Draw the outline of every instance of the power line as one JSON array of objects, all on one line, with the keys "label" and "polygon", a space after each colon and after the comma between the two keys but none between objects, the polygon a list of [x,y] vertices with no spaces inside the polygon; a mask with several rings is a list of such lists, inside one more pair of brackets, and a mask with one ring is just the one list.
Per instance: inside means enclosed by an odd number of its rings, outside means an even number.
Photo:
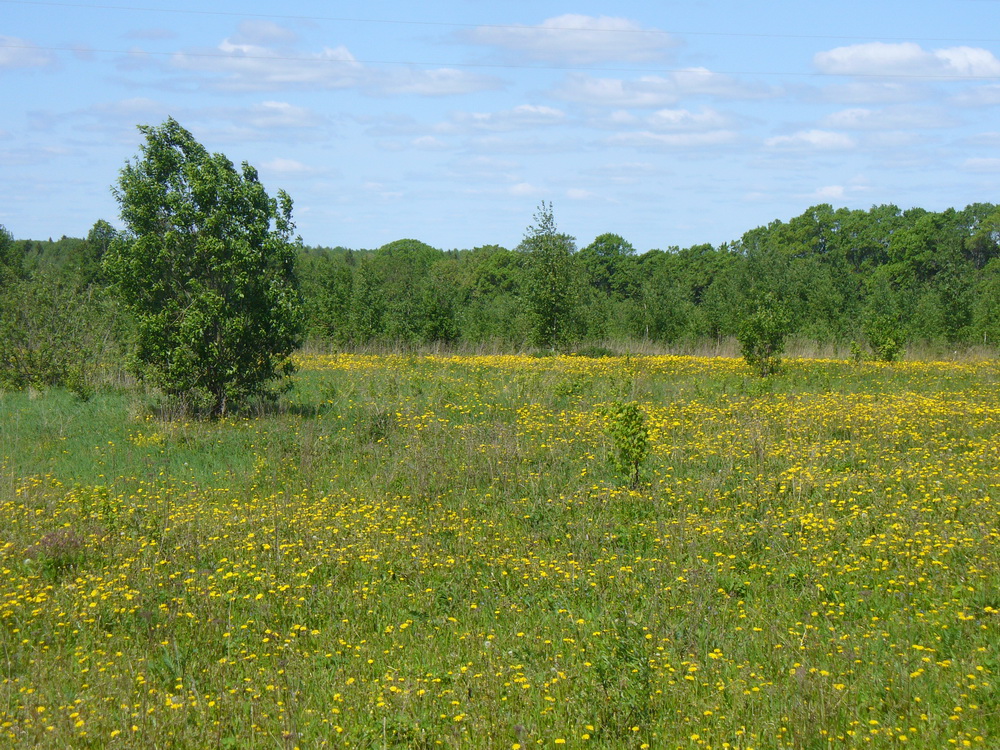
[{"label": "power line", "polygon": [[982,43],[1000,42],[997,38],[908,37],[857,35],[778,34],[772,33],[695,31],[647,29],[613,29],[593,27],[577,27],[537,26],[510,24],[483,24],[395,19],[380,19],[349,17],[254,13],[226,11],[200,10],[87,3],[69,3],[46,0],[0,0],[0,3],[32,6],[162,13],[180,15],[191,15],[312,21],[330,21],[348,23],[398,25],[528,31],[559,31],[639,34],[673,36],[695,36],[778,39],[860,40],[973,42]]},{"label": "power line", "polygon": [[247,60],[294,62],[313,64],[332,64],[393,65],[398,66],[538,70],[579,72],[650,73],[673,74],[680,73],[743,76],[816,77],[839,77],[959,81],[972,80],[1000,80],[1000,75],[982,75],[962,74],[954,75],[932,74],[870,73],[849,73],[805,72],[706,70],[698,68],[652,68],[538,65],[524,65],[504,63],[474,63],[406,60],[346,59],[277,55],[232,54],[221,52],[172,51],[168,52],[98,48],[75,46],[43,46],[31,44],[0,43],[0,49],[22,49],[51,52],[93,53],[114,54],[131,56],[207,58],[236,61]]}]

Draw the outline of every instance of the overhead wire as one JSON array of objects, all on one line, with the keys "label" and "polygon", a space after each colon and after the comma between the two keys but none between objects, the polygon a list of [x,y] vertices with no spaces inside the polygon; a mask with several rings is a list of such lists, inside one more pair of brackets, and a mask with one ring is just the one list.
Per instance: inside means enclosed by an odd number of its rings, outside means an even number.
[{"label": "overhead wire", "polygon": [[[873,39],[904,41],[901,37],[783,34],[748,32],[669,31],[654,29],[634,29],[569,26],[539,26],[468,23],[307,15],[252,13],[229,11],[169,8],[95,3],[70,3],[53,0],[0,0],[0,4],[191,15],[376,24],[385,24],[542,32],[552,31],[618,33],[676,36],[704,36],[762,38],[848,40]],[[646,67],[602,66],[405,60],[358,59],[340,59],[311,56],[271,54],[264,55],[186,50],[159,51],[94,48],[83,45],[46,46],[34,44],[20,44],[15,41],[0,41],[0,48],[58,52],[117,54],[129,56],[178,57],[237,60],[261,60],[318,64],[349,64],[463,68],[655,74],[699,73],[703,69],[690,67]],[[1000,75],[909,73],[851,73],[816,71],[805,72],[734,70],[711,70],[716,75],[806,77],[839,77],[957,81],[978,80],[1000,80]],[[999,39],[904,38],[911,41],[995,42]]]},{"label": "overhead wire", "polygon": [[192,15],[312,21],[330,21],[350,23],[425,26],[505,30],[593,32],[674,36],[673,35],[789,39],[929,41],[992,43],[1000,42],[999,38],[909,37],[874,35],[784,34],[769,32],[704,31],[619,28],[572,26],[536,26],[517,24],[489,24],[446,21],[432,21],[295,14],[253,13],[248,12],[173,8],[93,3],[71,3],[52,0],[0,0],[0,4],[140,12]]}]

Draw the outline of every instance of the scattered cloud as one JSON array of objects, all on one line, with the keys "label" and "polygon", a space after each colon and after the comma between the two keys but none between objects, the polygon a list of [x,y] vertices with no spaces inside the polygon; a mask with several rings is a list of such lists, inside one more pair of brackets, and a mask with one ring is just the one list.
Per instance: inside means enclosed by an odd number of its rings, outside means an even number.
[{"label": "scattered cloud", "polygon": [[856,147],[856,141],[846,134],[823,130],[813,129],[796,132],[792,134],[773,137],[765,140],[765,146],[774,149],[803,150],[847,150]]},{"label": "scattered cloud", "polygon": [[431,69],[401,68],[396,67],[378,70],[366,69],[367,74],[360,84],[362,89],[368,94],[381,95],[455,96],[499,89],[504,86],[499,79],[466,71],[448,68]]},{"label": "scattered cloud", "polygon": [[685,109],[662,109],[655,112],[645,120],[651,129],[659,131],[695,131],[716,130],[729,126],[729,118],[713,109],[709,108],[696,113]]},{"label": "scattered cloud", "polygon": [[913,42],[886,43],[882,42],[867,43],[840,47],[814,55],[814,64],[821,72],[834,75],[885,76],[970,77],[1000,76],[1000,61],[989,50],[965,46],[928,50]]},{"label": "scattered cloud", "polygon": [[930,129],[954,127],[958,121],[944,109],[932,107],[894,106],[881,109],[857,108],[842,110],[827,116],[820,123],[825,127],[836,129],[857,130]]},{"label": "scattered cloud", "polygon": [[810,200],[825,202],[837,202],[849,200],[855,194],[869,191],[871,189],[866,185],[857,184],[855,185],[846,185],[835,184],[820,187],[808,194],[804,196]]},{"label": "scattered cloud", "polygon": [[461,40],[474,44],[493,47],[534,60],[575,64],[589,64],[612,61],[647,61],[661,58],[667,50],[675,46],[676,42],[669,34],[653,28],[644,28],[636,22],[623,18],[604,16],[597,17],[577,14],[563,14],[533,26],[481,26],[459,34]]},{"label": "scattered cloud", "polygon": [[431,136],[422,136],[412,140],[411,145],[417,149],[426,150],[443,150],[448,147],[446,143],[437,137]]},{"label": "scattered cloud", "polygon": [[239,25],[237,35],[233,38],[238,42],[248,44],[293,43],[298,39],[298,35],[293,31],[274,22],[263,20],[252,19],[244,21]]},{"label": "scattered cloud", "polygon": [[932,94],[926,86],[917,84],[881,81],[875,82],[855,81],[849,83],[827,86],[822,91],[822,96],[825,100],[841,104],[868,105],[879,104],[906,103],[926,98]]},{"label": "scattered cloud", "polygon": [[459,112],[452,115],[452,123],[465,127],[479,130],[506,131],[560,124],[566,121],[566,114],[562,110],[548,106],[532,105],[525,104],[517,106],[511,109],[494,112]]},{"label": "scattered cloud", "polygon": [[598,194],[588,190],[579,188],[571,188],[566,191],[566,195],[570,200],[579,201],[585,201],[599,199],[602,197]]},{"label": "scattered cloud", "polygon": [[266,172],[271,173],[277,176],[288,177],[301,176],[313,174],[319,171],[314,168],[306,165],[299,161],[292,159],[278,157],[262,163],[260,168]]},{"label": "scattered cloud", "polygon": [[617,134],[605,140],[609,145],[622,146],[629,146],[639,148],[682,148],[686,149],[721,146],[731,144],[737,140],[739,136],[736,132],[728,130],[712,130],[707,132],[679,133],[661,133],[649,131],[643,131]]},{"label": "scattered cloud", "polygon": [[496,78],[467,71],[447,68],[424,69],[398,66],[373,67],[361,64],[346,46],[324,47],[320,52],[302,53],[291,47],[274,47],[258,40],[262,34],[272,42],[282,28],[275,25],[257,24],[248,30],[245,23],[238,34],[224,40],[215,48],[200,48],[180,52],[172,57],[171,64],[174,69],[193,74],[215,76],[210,80],[209,87],[225,91],[266,91],[296,89],[315,90],[331,90],[356,88],[367,94],[381,96],[406,94],[424,96],[451,96],[497,89],[503,85]]},{"label": "scattered cloud", "polygon": [[265,101],[258,104],[236,110],[225,111],[235,119],[257,129],[267,129],[312,128],[322,123],[322,118],[314,112],[306,108],[279,101]]},{"label": "scattered cloud", "polygon": [[1000,158],[986,157],[979,157],[975,158],[967,158],[961,166],[965,171],[983,173],[988,173],[995,174],[1000,173]]},{"label": "scattered cloud", "polygon": [[144,29],[136,29],[124,34],[125,38],[137,39],[153,41],[172,39],[177,37],[176,32],[165,28],[148,28]]},{"label": "scattered cloud", "polygon": [[517,196],[528,196],[537,195],[543,192],[541,188],[530,183],[526,182],[520,182],[509,187],[507,191],[510,195]]},{"label": "scattered cloud", "polygon": [[56,62],[56,56],[48,51],[41,49],[34,43],[22,38],[0,35],[0,71],[6,70],[30,68],[45,68],[54,66]]},{"label": "scattered cloud", "polygon": [[965,139],[965,143],[969,145],[977,146],[1000,147],[1000,131],[990,131],[976,134]]},{"label": "scattered cloud", "polygon": [[686,96],[709,96],[727,99],[754,99],[775,96],[778,90],[765,85],[741,82],[731,77],[699,67],[675,71],[665,76],[645,76],[635,79],[598,78],[582,73],[572,73],[552,92],[557,98],[587,105],[626,108],[649,108],[670,107]]},{"label": "scattered cloud", "polygon": [[991,84],[987,85],[975,86],[966,89],[952,97],[951,102],[956,105],[967,107],[980,107],[1000,105],[1000,84]]},{"label": "scattered cloud", "polygon": [[227,38],[214,49],[198,49],[178,53],[171,58],[173,66],[182,71],[216,74],[223,79],[216,84],[217,88],[238,91],[268,90],[298,87],[328,89],[345,88],[359,84],[363,68],[345,46],[325,47],[321,52],[304,55],[289,56],[267,47],[244,43],[238,43]]}]

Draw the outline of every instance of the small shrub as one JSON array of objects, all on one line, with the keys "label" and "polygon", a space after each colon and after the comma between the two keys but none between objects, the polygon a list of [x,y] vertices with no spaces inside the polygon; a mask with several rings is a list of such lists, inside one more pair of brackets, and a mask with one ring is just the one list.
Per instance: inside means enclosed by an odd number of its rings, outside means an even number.
[{"label": "small shrub", "polygon": [[904,336],[902,327],[895,317],[887,315],[878,315],[869,320],[865,327],[865,332],[870,348],[878,361],[889,362],[897,361],[901,356],[904,348]]},{"label": "small shrub", "polygon": [[772,296],[768,294],[761,300],[756,308],[745,317],[738,329],[737,336],[744,359],[753,372],[762,378],[780,372],[781,364],[781,356],[784,351],[785,340],[790,330],[790,318],[783,305]]},{"label": "small shrub", "polygon": [[616,470],[629,477],[630,486],[635,487],[639,484],[641,466],[650,452],[651,448],[645,417],[637,402],[625,402],[615,401],[605,410],[608,423],[608,430],[613,442],[612,464]]},{"label": "small shrub", "polygon": [[619,356],[617,353],[610,349],[602,346],[590,345],[578,349],[575,353],[577,356],[589,358],[602,358]]}]

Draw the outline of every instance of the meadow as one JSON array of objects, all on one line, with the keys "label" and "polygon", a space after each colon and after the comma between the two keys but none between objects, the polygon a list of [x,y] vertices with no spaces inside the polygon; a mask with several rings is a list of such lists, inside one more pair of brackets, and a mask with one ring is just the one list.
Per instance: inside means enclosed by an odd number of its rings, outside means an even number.
[{"label": "meadow", "polygon": [[[703,357],[302,355],[294,386],[275,406],[243,418],[198,423],[163,411],[133,389],[104,389],[85,402],[66,392],[0,393],[0,746],[126,748],[505,748],[556,747],[673,748],[996,747],[1000,738],[1000,369],[995,362],[854,363],[835,360],[789,360],[782,375],[754,379],[740,359]],[[651,448],[635,485],[611,467],[607,404],[636,401],[646,416]]]}]

